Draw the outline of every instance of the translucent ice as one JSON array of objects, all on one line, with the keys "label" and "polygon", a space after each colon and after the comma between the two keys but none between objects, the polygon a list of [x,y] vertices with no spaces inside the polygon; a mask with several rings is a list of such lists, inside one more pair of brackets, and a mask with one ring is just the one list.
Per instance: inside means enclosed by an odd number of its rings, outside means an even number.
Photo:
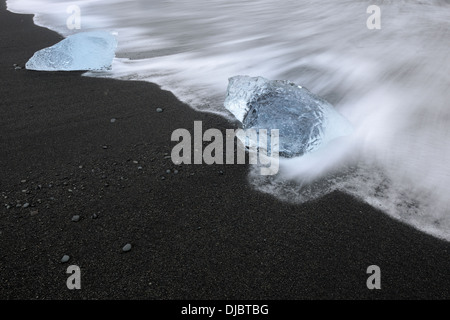
[{"label": "translucent ice", "polygon": [[26,68],[31,70],[50,71],[63,71],[86,70],[103,70],[111,68],[112,61],[115,56],[115,50],[117,46],[117,41],[114,35],[108,32],[102,31],[93,31],[74,34],[54,45],[36,52],[30,60],[26,64]]},{"label": "translucent ice", "polygon": [[352,126],[347,119],[337,112],[331,104],[304,88],[288,81],[270,80],[260,77],[236,76],[229,79],[227,94],[224,105],[243,125],[243,129],[267,129],[269,134],[271,129],[279,129],[279,151],[281,156],[288,158],[305,154],[316,150],[330,141],[339,137],[349,135],[353,130]]}]

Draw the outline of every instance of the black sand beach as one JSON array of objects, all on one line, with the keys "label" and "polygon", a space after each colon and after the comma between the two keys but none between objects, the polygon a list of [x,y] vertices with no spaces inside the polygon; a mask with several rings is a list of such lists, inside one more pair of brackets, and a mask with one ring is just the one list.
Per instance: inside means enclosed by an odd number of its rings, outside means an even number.
[{"label": "black sand beach", "polygon": [[[23,69],[15,70],[14,63],[23,66],[35,51],[53,44],[62,39],[57,34],[33,24],[31,15],[17,15],[6,11],[3,0],[0,5],[0,194],[0,299],[351,299],[450,299],[450,275],[449,262],[450,244],[422,233],[343,193],[334,192],[318,200],[300,206],[283,203],[269,196],[253,191],[247,184],[247,165],[181,165],[178,174],[166,174],[167,169],[176,169],[170,159],[165,158],[175,144],[169,140],[174,129],[181,128],[193,130],[193,120],[202,120],[204,128],[232,129],[234,125],[217,116],[195,112],[155,84],[83,77],[80,72],[34,72]],[[68,290],[66,269],[69,265],[79,265],[82,275],[82,290]],[[377,264],[381,269],[381,290],[368,290],[366,268]],[[122,246],[132,243],[132,250],[123,254]],[[65,254],[71,259],[63,265],[60,261]],[[81,216],[78,222],[71,221],[74,215]]]}]

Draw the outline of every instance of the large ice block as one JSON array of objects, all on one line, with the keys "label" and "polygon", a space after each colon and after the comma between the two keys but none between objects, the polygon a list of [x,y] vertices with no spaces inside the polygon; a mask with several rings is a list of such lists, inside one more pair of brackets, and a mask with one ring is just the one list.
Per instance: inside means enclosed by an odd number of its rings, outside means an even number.
[{"label": "large ice block", "polygon": [[112,61],[115,56],[115,52],[117,45],[117,41],[114,35],[105,31],[93,31],[74,34],[54,45],[36,52],[30,60],[26,64],[26,69],[45,71],[64,71],[87,70],[103,70],[111,68]]},{"label": "large ice block", "polygon": [[336,111],[331,104],[308,90],[288,81],[276,80],[268,80],[261,77],[236,76],[229,79],[227,94],[224,105],[242,124],[244,129],[267,129],[269,134],[271,129],[279,129],[279,155],[287,158],[298,156],[314,151],[336,138],[348,135],[352,132],[353,128],[349,121]]}]

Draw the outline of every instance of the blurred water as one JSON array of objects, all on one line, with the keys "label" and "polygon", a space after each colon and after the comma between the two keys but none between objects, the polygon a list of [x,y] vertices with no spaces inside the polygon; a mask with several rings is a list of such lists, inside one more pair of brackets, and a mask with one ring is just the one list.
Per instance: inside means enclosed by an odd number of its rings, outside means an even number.
[{"label": "blurred water", "polygon": [[[333,190],[343,190],[426,232],[450,240],[450,106],[450,0],[400,1],[327,0],[319,1],[294,0],[278,1],[261,0],[245,1],[226,0],[152,1],[94,0],[74,1],[8,0],[8,8],[13,12],[36,13],[35,22],[53,29],[64,35],[95,29],[106,29],[118,32],[119,47],[112,71],[87,75],[153,81],[174,92],[180,99],[201,110],[215,112],[228,116],[223,106],[228,77],[240,74],[293,81],[326,98],[356,126],[356,132],[351,139],[306,157],[282,161],[280,176],[267,178],[251,173],[248,180],[258,189],[288,201],[301,202],[313,199]],[[74,4],[81,8],[82,30],[69,30],[66,25],[68,6]],[[368,5],[378,5],[381,9],[381,30],[369,30],[366,26]]]}]

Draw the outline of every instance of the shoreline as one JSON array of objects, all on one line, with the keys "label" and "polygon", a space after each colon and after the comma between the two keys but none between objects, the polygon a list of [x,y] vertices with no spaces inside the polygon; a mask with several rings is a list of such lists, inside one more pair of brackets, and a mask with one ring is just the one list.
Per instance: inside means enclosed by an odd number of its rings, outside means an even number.
[{"label": "shoreline", "polygon": [[[177,100],[173,94],[147,82],[81,77],[82,72],[38,72],[14,69],[13,64],[23,66],[35,51],[58,42],[62,38],[57,33],[33,24],[32,15],[20,15],[7,12],[5,2],[0,1],[0,66],[1,96],[0,145],[2,150],[0,184],[1,207],[0,212],[0,299],[239,299],[450,299],[450,279],[448,259],[450,244],[418,231],[343,193],[335,192],[303,205],[287,204],[251,189],[247,182],[248,167],[244,165],[184,165],[176,168],[166,156],[175,144],[170,141],[171,132],[178,128],[185,128],[192,132],[194,121],[202,121],[204,128],[217,128],[222,131],[232,127],[226,119],[209,113],[201,113]],[[79,265],[82,273],[82,290],[68,291],[66,269],[70,265]],[[368,290],[366,268],[375,264],[381,267],[381,290]],[[122,253],[122,246],[132,243],[131,252]],[[62,255],[70,255],[69,263],[61,264]],[[78,222],[71,221],[74,215],[81,216]]]}]

